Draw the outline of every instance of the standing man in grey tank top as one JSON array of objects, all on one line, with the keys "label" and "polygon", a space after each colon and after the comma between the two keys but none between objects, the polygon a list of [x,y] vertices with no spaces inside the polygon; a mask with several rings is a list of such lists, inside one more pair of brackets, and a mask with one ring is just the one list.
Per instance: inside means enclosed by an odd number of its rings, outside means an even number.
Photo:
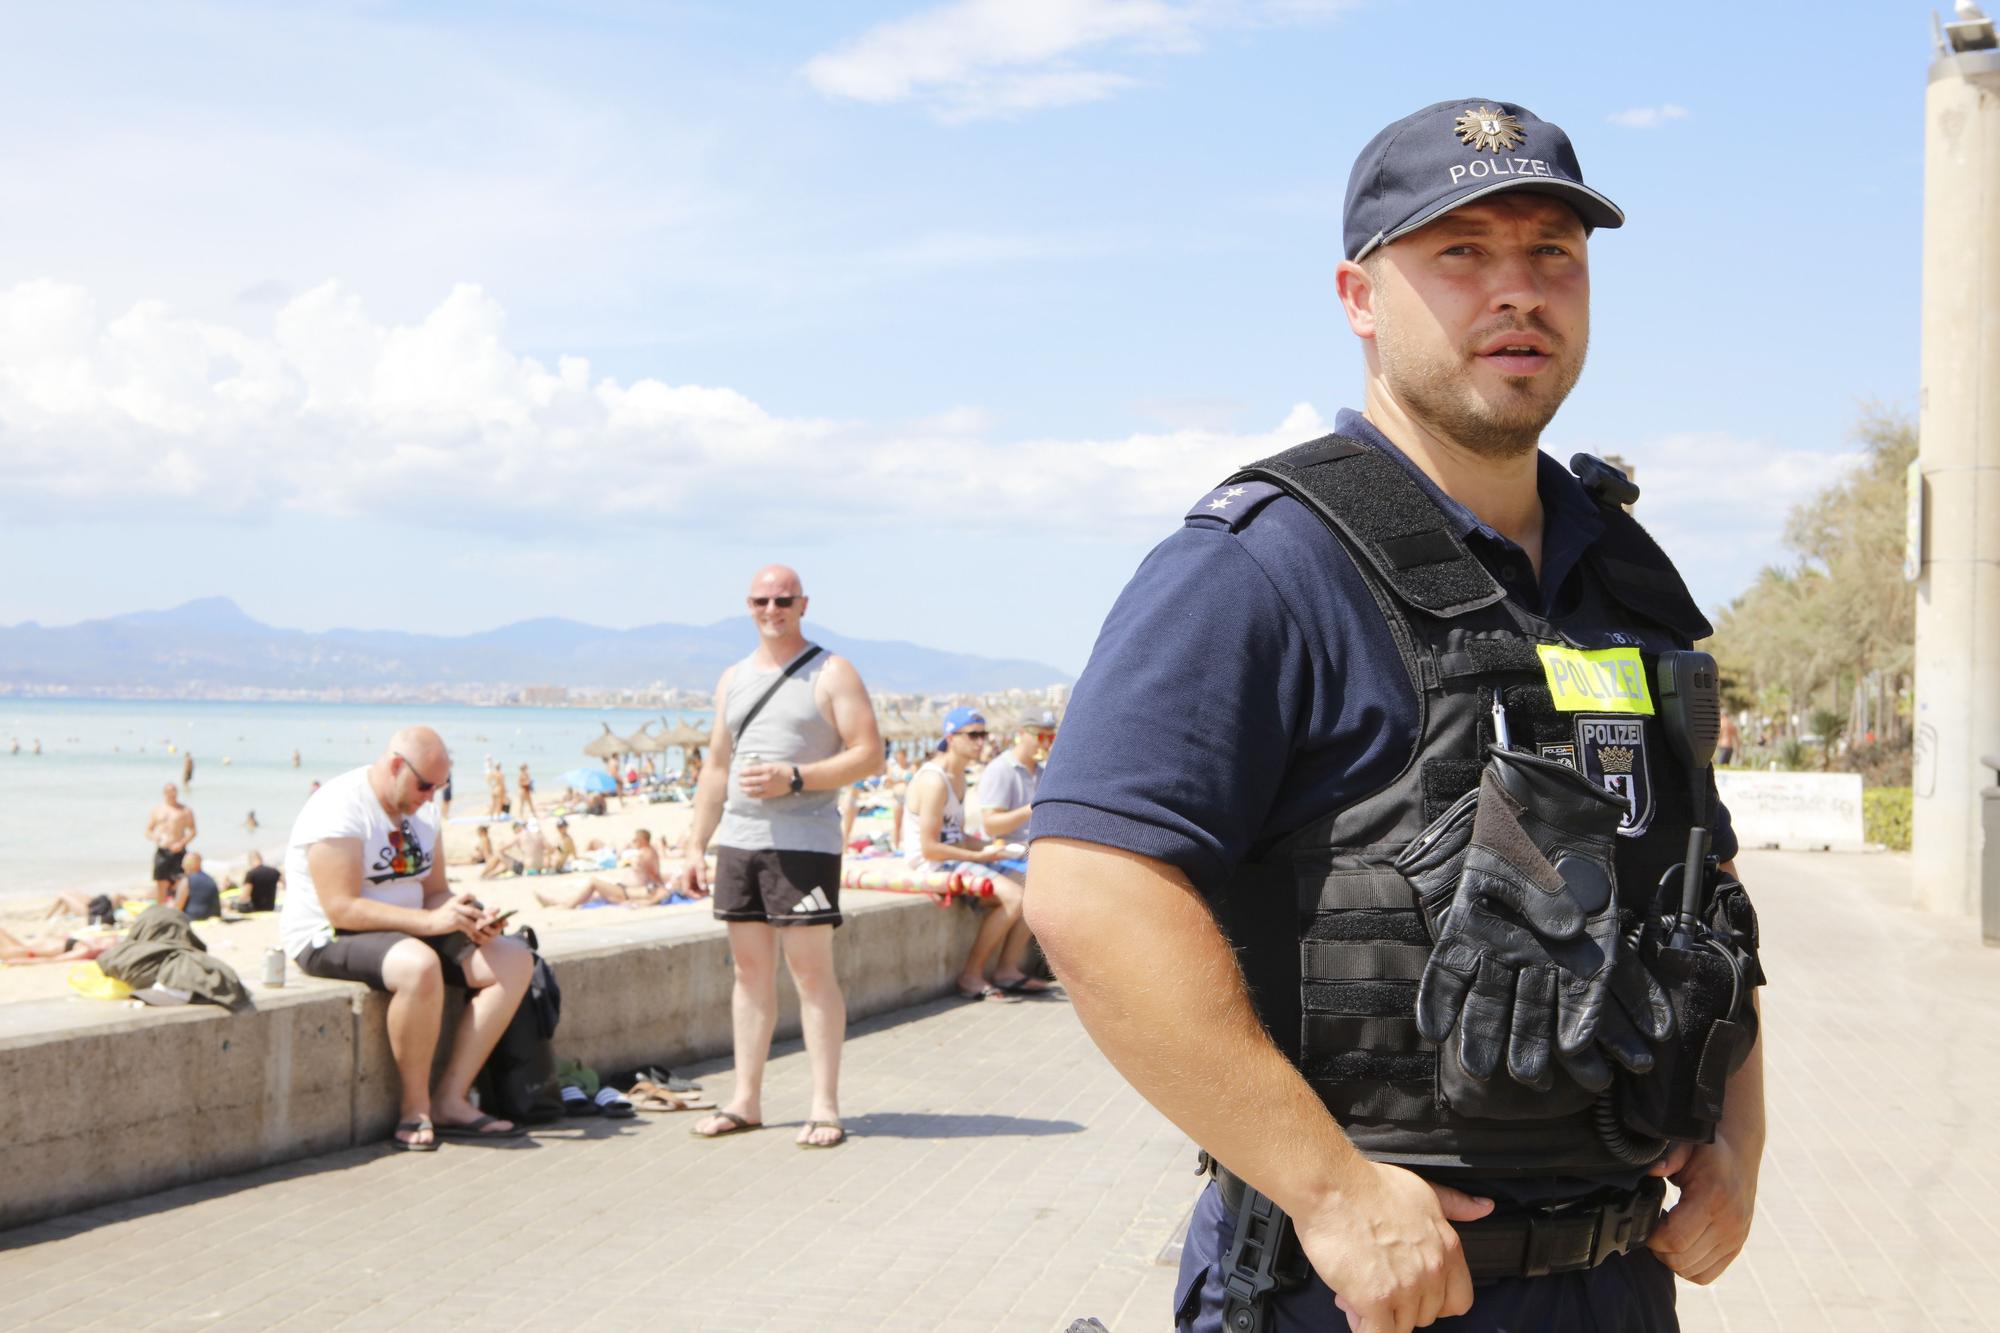
[{"label": "standing man in grey tank top", "polygon": [[[712,888],[716,917],[727,922],[735,973],[732,1002],[736,1087],[721,1109],[697,1122],[691,1132],[711,1139],[760,1127],[762,1081],[777,1015],[776,964],[781,951],[800,996],[802,1029],[812,1073],[811,1113],[797,1140],[803,1147],[834,1147],[843,1141],[836,1087],[847,1013],[833,964],[832,933],[840,923],[841,832],[836,800],[842,787],[881,771],[885,759],[872,703],[852,664],[806,641],[801,628],[808,604],[796,571],[774,564],[754,575],[747,603],[760,641],[756,651],[723,673],[716,690],[714,728],[696,792],[684,884],[693,893]],[[712,836],[717,843],[717,871],[709,886],[703,854]]]}]

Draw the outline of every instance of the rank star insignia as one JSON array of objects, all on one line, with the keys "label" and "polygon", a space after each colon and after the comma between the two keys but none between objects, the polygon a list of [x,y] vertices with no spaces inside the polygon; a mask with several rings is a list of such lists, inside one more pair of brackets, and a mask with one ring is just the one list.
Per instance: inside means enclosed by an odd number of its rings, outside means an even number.
[{"label": "rank star insignia", "polygon": [[1241,496],[1246,493],[1246,488],[1238,486],[1231,488],[1224,493],[1224,499],[1233,499]]},{"label": "rank star insignia", "polygon": [[1512,151],[1524,141],[1525,133],[1515,116],[1482,105],[1475,110],[1462,114],[1454,124],[1454,130],[1461,142],[1477,151],[1481,149],[1497,153],[1502,150]]},{"label": "rank star insignia", "polygon": [[1232,501],[1230,496],[1225,496],[1209,502],[1208,508],[1212,510],[1222,510],[1228,508]]}]

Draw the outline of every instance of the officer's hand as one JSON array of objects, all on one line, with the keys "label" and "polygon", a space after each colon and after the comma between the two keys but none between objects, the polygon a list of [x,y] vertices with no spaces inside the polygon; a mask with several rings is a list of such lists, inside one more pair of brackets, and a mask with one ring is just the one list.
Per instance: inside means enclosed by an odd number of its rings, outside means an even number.
[{"label": "officer's hand", "polygon": [[1317,1272],[1336,1294],[1336,1304],[1347,1316],[1354,1333],[1402,1333],[1469,1310],[1473,1297],[1471,1280],[1452,1221],[1473,1221],[1491,1212],[1493,1201],[1434,1184],[1402,1168],[1366,1162],[1361,1191],[1344,1195],[1318,1215],[1293,1219],[1300,1243]]},{"label": "officer's hand", "polygon": [[1680,1197],[1646,1242],[1655,1255],[1678,1275],[1697,1284],[1710,1284],[1731,1264],[1743,1247],[1751,1226],[1757,1181],[1757,1162],[1743,1160],[1722,1133],[1709,1145],[1676,1144],[1650,1173],[1669,1177],[1680,1189]]}]

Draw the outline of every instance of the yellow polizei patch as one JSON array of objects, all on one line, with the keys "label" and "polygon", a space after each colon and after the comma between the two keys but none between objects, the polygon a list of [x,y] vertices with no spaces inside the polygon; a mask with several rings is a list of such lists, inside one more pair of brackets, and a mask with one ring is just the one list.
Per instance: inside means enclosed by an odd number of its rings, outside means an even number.
[{"label": "yellow polizei patch", "polygon": [[1655,711],[1639,649],[1628,647],[1587,650],[1544,644],[1536,646],[1556,710],[1568,712],[1592,712],[1652,715]]}]

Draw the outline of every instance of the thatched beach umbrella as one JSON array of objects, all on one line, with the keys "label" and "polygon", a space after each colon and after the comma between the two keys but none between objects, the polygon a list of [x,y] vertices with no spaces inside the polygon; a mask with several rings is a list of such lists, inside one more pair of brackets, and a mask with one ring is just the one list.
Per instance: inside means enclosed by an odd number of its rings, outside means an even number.
[{"label": "thatched beach umbrella", "polygon": [[670,748],[672,743],[663,736],[650,733],[653,722],[649,720],[640,730],[628,739],[628,744],[634,753],[643,754],[659,754]]},{"label": "thatched beach umbrella", "polygon": [[613,733],[607,724],[602,724],[604,734],[592,740],[582,747],[584,754],[600,760],[614,759],[627,748],[627,742]]},{"label": "thatched beach umbrella", "polygon": [[668,745],[678,745],[685,751],[704,748],[710,743],[711,734],[708,730],[683,721],[674,725],[661,735],[660,739]]}]

